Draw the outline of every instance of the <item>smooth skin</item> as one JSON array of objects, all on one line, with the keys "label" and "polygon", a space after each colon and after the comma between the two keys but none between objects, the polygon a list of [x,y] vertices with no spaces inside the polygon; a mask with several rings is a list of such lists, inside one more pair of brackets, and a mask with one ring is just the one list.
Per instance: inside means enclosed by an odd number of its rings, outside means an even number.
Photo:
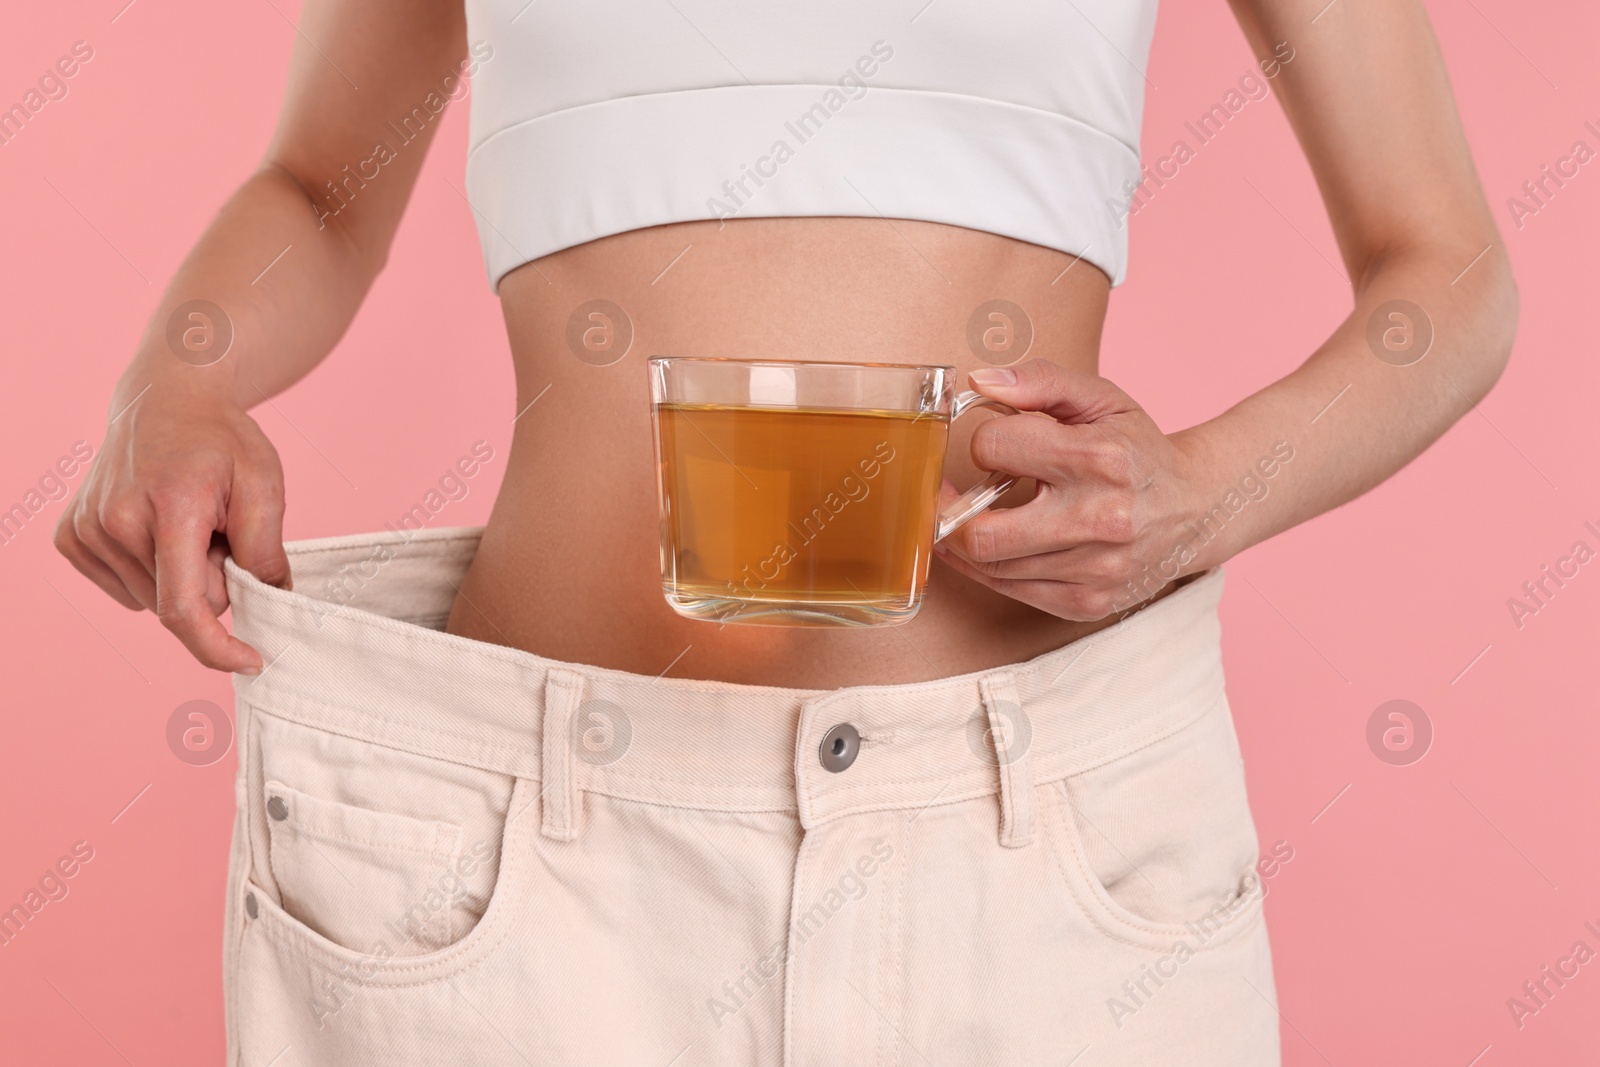
[{"label": "smooth skin", "polygon": [[[1478,183],[1429,22],[1415,0],[1343,0],[1312,23],[1321,2],[1238,0],[1233,9],[1255,54],[1267,59],[1286,40],[1296,55],[1271,82],[1316,176],[1352,287],[1350,316],[1299,368],[1204,424],[1165,434],[1132,398],[1094,372],[1109,283],[1092,265],[1024,242],[938,224],[876,218],[739,219],[636,230],[563,251],[512,271],[500,288],[518,379],[514,414],[548,388],[552,400],[518,422],[499,498],[448,629],[567,660],[636,671],[815,688],[915,680],[1016,662],[1092,632],[1255,543],[1363,494],[1410,461],[1486,395],[1506,365],[1519,305],[1506,254]],[[288,586],[282,468],[248,409],[304,377],[335,346],[385,262],[430,137],[410,144],[348,208],[319,226],[316,189],[370,152],[386,120],[422,99],[467,53],[463,9],[450,0],[306,0],[280,124],[261,167],[228,202],[177,273],[111,400],[106,442],[55,531],[59,551],[123,605],[153,611],[206,666],[259,673],[262,656],[226,632],[225,552],[264,582]],[[983,422],[949,470],[964,485],[988,468],[1033,478],[1032,486],[947,538],[921,615],[905,627],[852,631],[714,626],[675,617],[658,594],[655,502],[643,377],[633,357],[599,371],[565,351],[563,327],[572,307],[597,295],[617,300],[635,320],[635,352],[953,362],[984,392],[1029,413]],[[969,311],[998,293],[1031,310],[1043,359],[993,369],[966,350]],[[205,368],[178,361],[165,346],[165,322],[174,307],[201,297],[228,309],[237,337],[226,359]],[[1427,358],[1403,368],[1376,359],[1364,337],[1373,310],[1395,298],[1425,307],[1436,335]],[[1189,532],[1279,440],[1293,441],[1296,456],[1265,499],[1252,503],[1203,544]],[[250,282],[289,243],[295,249],[262,286]],[[1319,418],[1313,446],[1304,429],[1347,386],[1348,395]]]}]

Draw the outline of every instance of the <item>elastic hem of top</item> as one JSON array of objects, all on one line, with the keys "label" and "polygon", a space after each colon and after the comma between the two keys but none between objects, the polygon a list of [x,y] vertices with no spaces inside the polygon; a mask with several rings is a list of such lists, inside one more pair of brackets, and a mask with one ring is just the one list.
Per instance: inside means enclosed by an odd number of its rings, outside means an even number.
[{"label": "elastic hem of top", "polygon": [[1117,206],[1121,188],[1139,178],[1139,155],[1114,136],[1057,112],[960,94],[874,87],[830,110],[818,85],[757,85],[632,96],[552,113],[497,130],[473,148],[466,166],[466,188],[481,237],[489,279],[494,289],[514,267],[608,235],[669,223],[751,217],[886,217],[935,222],[998,234],[1085,258],[1118,286],[1126,275],[1127,231]]}]

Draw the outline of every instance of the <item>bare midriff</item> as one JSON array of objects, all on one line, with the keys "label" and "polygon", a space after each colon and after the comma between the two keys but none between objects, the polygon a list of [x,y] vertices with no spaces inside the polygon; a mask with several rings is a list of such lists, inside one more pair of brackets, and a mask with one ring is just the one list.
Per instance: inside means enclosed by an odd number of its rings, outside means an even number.
[{"label": "bare midriff", "polygon": [[[628,232],[574,247],[521,266],[504,278],[499,289],[515,362],[518,416],[502,489],[448,625],[450,632],[563,660],[643,674],[813,689],[927,680],[1027,660],[1112,623],[1064,620],[1005,597],[935,561],[920,614],[900,627],[829,628],[723,625],[679,617],[662,597],[657,486],[645,358],[657,354],[766,359],[951,364],[965,374],[1003,358],[980,359],[968,342],[968,322],[981,304],[1002,298],[1026,310],[1034,333],[1029,353],[1071,369],[1094,373],[1109,289],[1107,276],[1087,261],[1022,241],[948,225],[900,220],[832,217],[757,219],[686,223]],[[607,366],[578,356],[568,344],[568,321],[575,308],[591,300],[608,300],[626,312],[634,335],[626,355]],[[976,414],[957,422],[945,476],[962,488],[981,477],[968,452],[969,423],[988,416]],[[1024,482],[1002,504],[1025,503],[1033,489]]]}]

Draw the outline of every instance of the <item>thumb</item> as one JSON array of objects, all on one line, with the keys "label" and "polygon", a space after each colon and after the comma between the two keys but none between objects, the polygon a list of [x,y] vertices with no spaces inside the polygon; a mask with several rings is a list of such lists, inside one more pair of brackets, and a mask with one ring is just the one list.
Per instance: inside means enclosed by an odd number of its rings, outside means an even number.
[{"label": "thumb", "polygon": [[1013,367],[984,368],[971,372],[970,379],[974,387],[983,394],[1022,410],[1043,412],[1063,423],[1082,423],[1095,422],[1117,414],[1138,409],[1138,405],[1121,389],[1105,378],[1067,369],[1042,359],[1033,359]]}]

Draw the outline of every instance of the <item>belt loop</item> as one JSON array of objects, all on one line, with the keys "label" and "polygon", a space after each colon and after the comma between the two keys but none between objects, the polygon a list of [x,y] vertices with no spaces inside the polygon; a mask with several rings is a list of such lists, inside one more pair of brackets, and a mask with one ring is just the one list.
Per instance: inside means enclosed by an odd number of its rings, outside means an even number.
[{"label": "belt loop", "polygon": [[1001,819],[1000,824],[1000,844],[1012,848],[1027,846],[1033,842],[1035,834],[1035,793],[1029,755],[1032,738],[1031,724],[1022,706],[1014,677],[1010,672],[1002,671],[981,678],[979,684],[984,708],[988,717],[989,733],[999,770]]},{"label": "belt loop", "polygon": [[573,720],[584,690],[584,679],[580,674],[553,668],[547,673],[544,690],[542,729],[542,834],[555,840],[572,841],[578,836],[577,822],[579,799],[575,774],[575,751],[572,735]]}]

